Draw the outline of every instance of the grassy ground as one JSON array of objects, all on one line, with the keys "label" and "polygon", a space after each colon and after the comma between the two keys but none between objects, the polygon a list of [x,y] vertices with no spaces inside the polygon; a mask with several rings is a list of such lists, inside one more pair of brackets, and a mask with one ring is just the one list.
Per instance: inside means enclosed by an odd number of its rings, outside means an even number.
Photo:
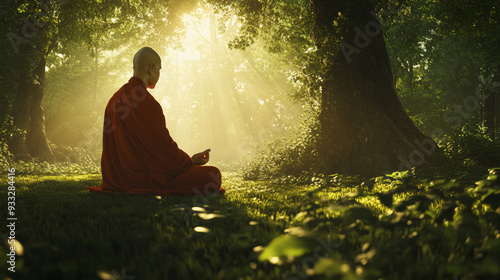
[{"label": "grassy ground", "polygon": [[[499,176],[492,171],[488,178],[484,177],[478,185],[448,180],[435,181],[410,177],[400,173],[371,180],[310,174],[303,177],[288,177],[270,181],[246,181],[234,173],[223,173],[226,195],[163,198],[147,195],[101,195],[88,192],[86,187],[100,185],[100,175],[16,176],[16,238],[23,246],[22,256],[16,256],[16,273],[10,273],[6,262],[7,246],[0,246],[0,277],[16,279],[290,279],[491,279],[500,275],[500,233]],[[0,220],[6,221],[7,207],[3,201]],[[7,185],[0,190],[1,199],[7,201]],[[0,233],[7,242],[8,231],[4,226]]]}]

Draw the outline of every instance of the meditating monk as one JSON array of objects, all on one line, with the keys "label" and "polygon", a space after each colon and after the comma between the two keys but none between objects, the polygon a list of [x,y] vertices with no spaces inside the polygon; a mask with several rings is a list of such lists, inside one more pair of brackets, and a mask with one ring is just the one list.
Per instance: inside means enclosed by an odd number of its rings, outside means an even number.
[{"label": "meditating monk", "polygon": [[102,159],[101,157],[102,185],[98,187],[90,187],[89,191],[105,193],[123,192],[137,194],[153,194],[163,196],[178,194],[192,195],[224,191],[221,187],[221,172],[214,166],[204,166],[209,160],[210,148],[191,157],[181,150],[169,134],[161,106],[149,92],[147,88],[154,89],[160,77],[161,58],[152,48],[144,47],[135,54],[133,61],[134,76],[112,96],[105,109]]}]

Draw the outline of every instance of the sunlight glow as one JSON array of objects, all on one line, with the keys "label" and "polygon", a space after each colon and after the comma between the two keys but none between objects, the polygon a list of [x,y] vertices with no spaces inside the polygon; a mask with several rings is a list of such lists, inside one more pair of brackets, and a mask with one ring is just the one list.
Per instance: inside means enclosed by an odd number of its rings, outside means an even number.
[{"label": "sunlight glow", "polygon": [[[236,16],[228,17],[221,31],[221,19],[208,4],[200,4],[194,12],[181,16],[185,29],[178,38],[166,38],[150,44],[162,56],[162,68],[159,83],[150,93],[162,106],[169,132],[181,149],[191,155],[206,149],[212,149],[210,163],[217,166],[237,168],[236,164],[244,162],[255,153],[259,145],[287,135],[290,128],[295,127],[303,111],[302,107],[288,99],[294,88],[292,80],[288,78],[290,72],[297,69],[283,69],[281,56],[269,54],[260,40],[246,50],[228,49],[228,43],[236,38],[240,24]],[[55,53],[47,59],[47,93],[43,101],[50,105],[47,110],[47,136],[55,143],[67,145],[87,147],[93,150],[102,150],[102,128],[104,108],[111,97],[133,75],[132,58],[136,51],[150,42],[139,35],[138,37],[123,37],[120,44],[112,40],[99,42],[96,46],[79,46],[70,53]],[[59,124],[68,122],[68,116],[73,116],[71,128]],[[119,33],[112,33],[113,37],[120,37]]]},{"label": "sunlight glow", "polygon": [[210,7],[199,6],[192,14],[184,14],[183,19],[186,30],[183,38],[180,42],[180,48],[167,48],[163,59],[164,69],[154,95],[163,107],[170,133],[182,149],[191,154],[210,147],[214,153],[211,160],[229,162],[252,153],[259,141],[268,140],[283,135],[303,109],[287,99],[292,87],[286,76],[272,67],[275,63],[258,45],[244,50],[228,50],[228,42],[235,38],[239,25],[235,16],[225,22],[225,32],[221,33],[218,27],[218,16],[210,11]]}]

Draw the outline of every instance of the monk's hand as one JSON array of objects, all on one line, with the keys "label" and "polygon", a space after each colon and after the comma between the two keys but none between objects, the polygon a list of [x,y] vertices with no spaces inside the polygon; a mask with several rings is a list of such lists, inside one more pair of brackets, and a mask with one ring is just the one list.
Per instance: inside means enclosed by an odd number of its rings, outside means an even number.
[{"label": "monk's hand", "polygon": [[209,160],[209,153],[211,150],[212,149],[208,149],[204,151],[193,155],[191,158],[192,163],[196,165],[202,165],[206,164]]}]

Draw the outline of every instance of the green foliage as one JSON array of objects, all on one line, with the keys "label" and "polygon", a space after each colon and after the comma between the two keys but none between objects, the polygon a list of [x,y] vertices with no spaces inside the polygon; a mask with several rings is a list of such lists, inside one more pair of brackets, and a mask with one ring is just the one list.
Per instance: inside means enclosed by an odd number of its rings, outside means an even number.
[{"label": "green foliage", "polygon": [[8,142],[12,137],[14,133],[21,133],[21,131],[17,130],[14,126],[12,121],[12,117],[7,115],[0,124],[0,166],[3,170],[7,170],[9,164],[13,159],[13,155],[9,152],[8,147]]},{"label": "green foliage", "polygon": [[62,162],[53,163],[41,162],[37,162],[33,160],[27,162],[23,161],[19,161],[15,163],[8,163],[4,166],[10,167],[14,167],[17,173],[25,175],[52,175],[75,174],[96,174],[100,173],[100,163],[92,162],[93,163],[86,162],[82,163]]},{"label": "green foliage", "polygon": [[483,170],[497,166],[500,166],[500,144],[491,140],[483,129],[472,124],[466,124],[465,126],[453,131],[451,135],[440,143],[440,147],[442,148],[445,155],[447,157],[452,161],[461,164],[465,169],[478,168],[482,168]]},{"label": "green foliage", "polygon": [[[262,148],[262,151],[249,162],[242,171],[244,178],[253,180],[258,179],[273,179],[282,183],[310,183],[310,179],[315,173],[329,173],[323,167],[316,154],[315,146],[317,139],[317,126],[314,122],[314,117],[311,117],[298,128],[298,132],[290,137],[271,142]],[[483,128],[478,127],[474,122],[469,122],[460,128],[452,131],[451,135],[443,138],[438,142],[441,152],[430,160],[431,168],[437,169],[444,176],[449,176],[451,170],[457,169],[461,171],[460,176],[472,178],[477,176],[496,166],[500,166],[500,144],[491,140]],[[389,198],[385,198],[386,203],[390,203]],[[293,180],[287,180],[289,174]],[[431,175],[436,173],[430,170]],[[422,168],[422,174],[426,168]]]},{"label": "green foliage", "polygon": [[[319,188],[307,194],[314,199],[305,199],[299,211],[291,223],[292,228],[300,227],[302,235],[298,236],[292,232],[276,238],[270,242],[259,258],[267,260],[278,265],[284,270],[288,270],[287,276],[314,275],[320,279],[330,279],[334,273],[338,279],[381,279],[437,279],[471,277],[477,279],[492,279],[499,276],[498,261],[500,250],[498,239],[500,235],[500,190],[499,169],[491,169],[488,175],[474,185],[469,185],[461,181],[445,179],[438,180],[420,179],[407,173],[397,173],[372,179],[361,184],[340,188],[340,184],[324,181]],[[276,247],[288,236],[293,239],[288,248]],[[394,204],[384,203],[381,198],[381,193],[394,199]],[[285,250],[294,254],[283,254]],[[316,242],[311,242],[314,235]],[[296,252],[300,252],[300,258]]]},{"label": "green foliage", "polygon": [[259,260],[262,261],[268,260],[272,262],[274,261],[276,257],[299,257],[310,251],[311,247],[316,244],[309,238],[301,237],[290,234],[282,235],[274,238],[261,254],[259,256]]},{"label": "green foliage", "polygon": [[[309,114],[308,118],[303,121],[299,127],[295,129],[296,134],[291,135],[287,138],[282,138],[269,143],[263,147],[259,153],[245,165],[242,170],[244,178],[249,179],[261,179],[278,178],[284,175],[298,175],[304,171],[307,171],[319,164],[317,160],[317,154],[315,146],[317,141],[318,127],[317,119]],[[315,114],[313,111],[311,114]]]},{"label": "green foliage", "polygon": [[[485,92],[484,87],[493,87],[498,81],[498,73],[500,58],[497,51],[499,37],[498,26],[499,17],[497,0],[479,2],[461,1],[427,1],[413,0],[406,3],[394,11],[388,21],[383,21],[384,32],[394,78],[394,85],[408,114],[419,128],[428,135],[432,135],[435,128],[439,128],[448,133],[464,124],[470,116],[474,116],[480,123],[484,115],[481,110],[485,103],[477,97]],[[461,109],[465,113],[459,113]]]},{"label": "green foliage", "polygon": [[17,174],[28,175],[58,175],[81,174],[98,174],[101,172],[100,159],[100,153],[82,147],[60,146],[52,145],[52,148],[58,162],[55,163],[41,162],[35,159],[28,161],[18,160],[20,161],[14,161],[13,156],[8,152],[6,146],[3,154],[0,155],[0,165],[5,171],[9,168],[15,168]]},{"label": "green foliage", "polygon": [[87,164],[89,163],[82,164],[67,162],[59,162],[55,163],[39,162],[31,161],[27,162],[23,161],[19,161],[13,164],[5,164],[9,167],[14,167],[19,174],[28,175],[51,175],[74,174],[96,174],[100,173],[100,164]]}]

